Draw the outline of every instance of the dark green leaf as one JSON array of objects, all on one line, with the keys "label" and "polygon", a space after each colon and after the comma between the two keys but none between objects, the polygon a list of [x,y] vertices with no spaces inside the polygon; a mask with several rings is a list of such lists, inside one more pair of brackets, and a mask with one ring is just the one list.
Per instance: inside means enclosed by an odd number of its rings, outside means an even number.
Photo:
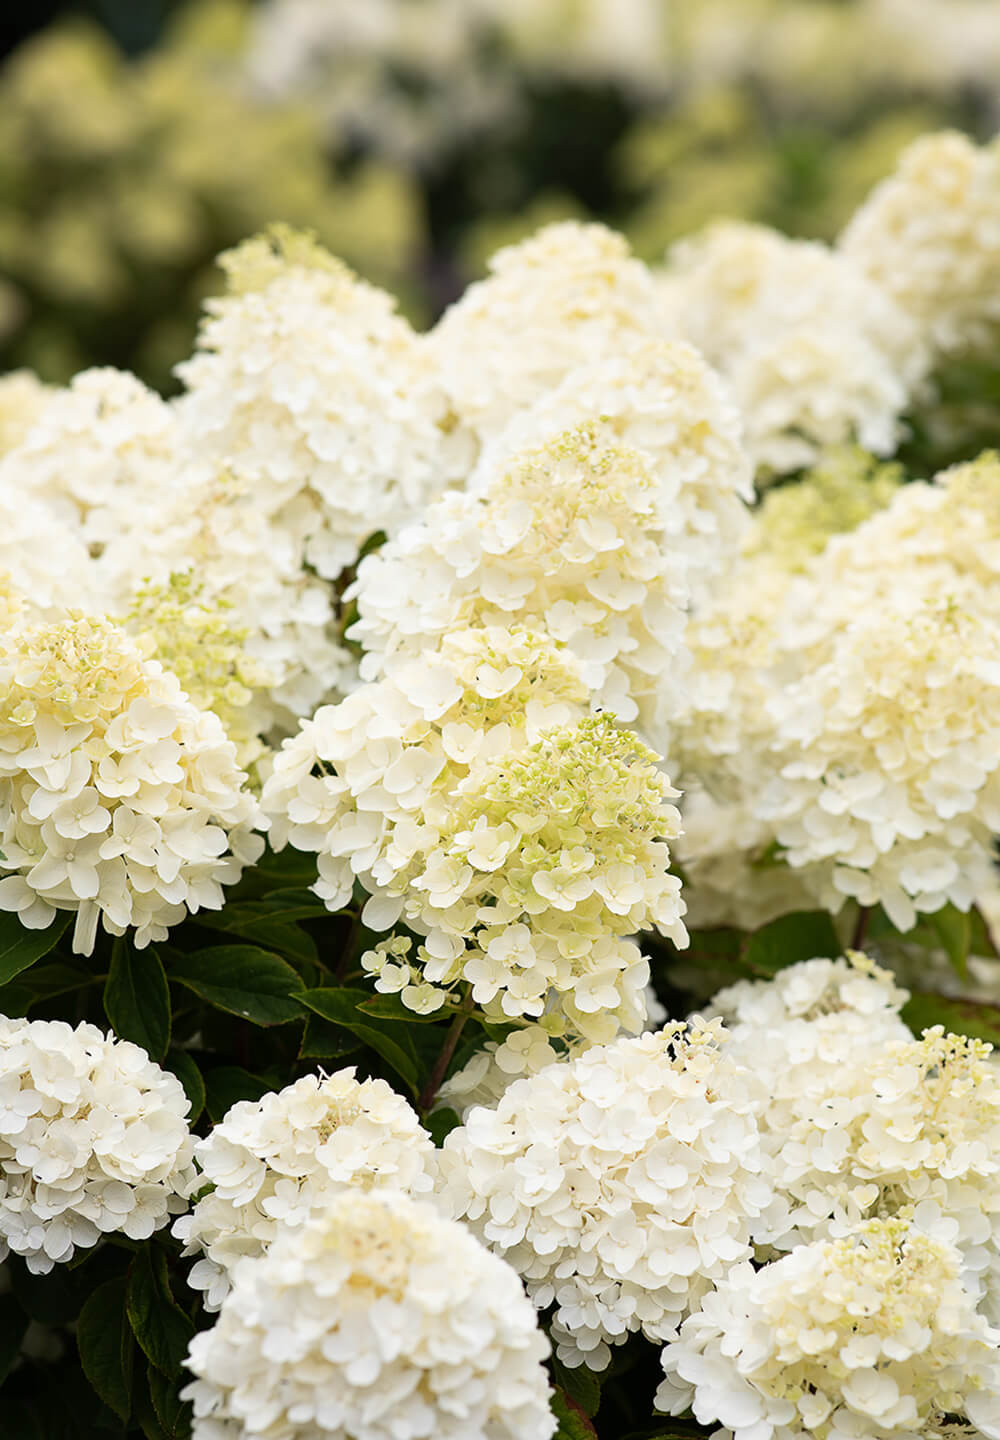
[{"label": "dark green leaf", "polygon": [[209,1118],[217,1124],[232,1106],[242,1100],[257,1100],[273,1089],[281,1088],[281,1081],[273,1085],[265,1079],[236,1066],[221,1066],[207,1073],[204,1078],[206,1095],[206,1108]]},{"label": "dark green leaf", "polygon": [[428,1132],[438,1148],[442,1146],[447,1135],[461,1124],[460,1118],[455,1111],[447,1107],[442,1107],[433,1111],[423,1121],[424,1127]]},{"label": "dark green leaf", "polygon": [[171,1020],[169,991],[160,958],[154,946],[138,952],[126,938],[114,941],[108,978],[104,990],[104,1010],[116,1035],[142,1046],[155,1061],[162,1059],[169,1044]]},{"label": "dark green leaf", "polygon": [[189,1402],[182,1402],[179,1397],[177,1385],[172,1383],[159,1371],[150,1364],[147,1371],[148,1386],[153,1408],[164,1433],[172,1440],[186,1440],[191,1431],[192,1408]]},{"label": "dark green leaf", "polygon": [[135,1337],[147,1358],[169,1378],[179,1378],[194,1328],[191,1321],[175,1302],[171,1293],[164,1252],[158,1247],[150,1244],[137,1251],[128,1273],[127,1296],[127,1314]]},{"label": "dark green leaf", "polygon": [[360,1049],[362,1044],[359,1038],[339,1026],[333,1025],[315,1013],[310,1013],[307,1018],[299,1054],[301,1059],[323,1059],[334,1058],[339,1059]]},{"label": "dark green leaf", "polygon": [[568,1367],[557,1359],[552,1360],[552,1373],[554,1382],[564,1394],[576,1404],[589,1417],[593,1417],[599,1408],[601,1396],[601,1383],[597,1375],[585,1365],[574,1368]]},{"label": "dark green leaf", "polygon": [[133,1352],[132,1334],[126,1319],[126,1277],[118,1277],[107,1282],[94,1291],[81,1309],[77,1329],[77,1344],[83,1371],[98,1396],[125,1422],[129,1418]]},{"label": "dark green leaf", "polygon": [[957,909],[954,905],[949,904],[926,917],[926,922],[936,934],[951,963],[963,979],[967,973],[967,963],[972,933],[972,923],[969,915]]},{"label": "dark green leaf", "polygon": [[33,1002],[49,999],[61,994],[69,993],[92,983],[94,978],[92,973],[81,965],[57,961],[35,965],[26,976],[24,981],[33,993]]},{"label": "dark green leaf", "polygon": [[0,986],[5,984],[51,951],[55,946],[70,923],[71,912],[58,913],[53,922],[44,930],[31,930],[24,927],[14,912],[0,912]]},{"label": "dark green leaf", "polygon": [[212,1006],[262,1026],[271,1026],[302,1018],[302,1009],[291,995],[301,989],[301,980],[293,968],[275,954],[257,947],[233,945],[206,948],[189,954],[171,951],[169,961],[169,978],[191,990]]},{"label": "dark green leaf", "polygon": [[0,1296],[0,1385],[6,1377],[20,1349],[21,1343],[29,1323],[29,1317],[13,1294],[9,1292]]},{"label": "dark green leaf", "polygon": [[322,987],[303,991],[298,997],[302,1003],[324,1018],[347,1029],[382,1057],[416,1095],[419,1088],[418,1066],[411,1039],[405,1027],[393,1021],[381,1021],[365,1015],[358,1007],[370,998],[370,992],[346,987],[330,988]]},{"label": "dark green leaf", "polygon": [[197,1065],[189,1053],[181,1050],[171,1050],[163,1063],[180,1081],[191,1104],[191,1108],[187,1118],[189,1125],[193,1125],[203,1111],[205,1104],[205,1083]]},{"label": "dark green leaf", "polygon": [[947,1031],[985,1040],[1000,1048],[1000,1006],[928,993],[913,993],[901,1013],[905,1022],[917,1034],[935,1025],[943,1025]]},{"label": "dark green leaf", "polygon": [[559,1425],[552,1440],[597,1440],[597,1433],[585,1411],[567,1394],[559,1388],[555,1388],[552,1393],[551,1407]]},{"label": "dark green leaf", "polygon": [[791,964],[817,957],[836,957],[842,953],[843,948],[829,914],[823,911],[793,913],[781,917],[753,933],[746,944],[742,958],[744,964],[753,974],[772,975]]}]

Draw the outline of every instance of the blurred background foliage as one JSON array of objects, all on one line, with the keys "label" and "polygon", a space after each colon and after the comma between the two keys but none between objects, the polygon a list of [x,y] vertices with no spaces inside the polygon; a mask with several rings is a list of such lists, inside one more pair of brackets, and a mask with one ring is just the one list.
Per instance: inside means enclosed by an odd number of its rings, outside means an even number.
[{"label": "blurred background foliage", "polygon": [[594,215],[626,231],[641,257],[657,261],[671,242],[720,216],[761,220],[794,235],[830,239],[907,142],[924,130],[951,124],[983,139],[996,128],[1000,49],[998,0],[258,0],[51,0],[11,10],[0,26],[0,370],[26,365],[55,382],[90,364],[118,364],[169,392],[172,367],[190,348],[200,302],[218,284],[213,256],[275,219],[310,228],[365,276],[396,291],[411,318],[426,324],[482,270],[490,251],[557,217]]}]

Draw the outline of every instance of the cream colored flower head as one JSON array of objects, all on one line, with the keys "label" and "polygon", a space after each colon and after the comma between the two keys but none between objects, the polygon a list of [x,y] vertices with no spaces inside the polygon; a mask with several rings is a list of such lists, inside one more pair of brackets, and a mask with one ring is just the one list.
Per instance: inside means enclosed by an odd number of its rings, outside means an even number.
[{"label": "cream colored flower head", "polygon": [[72,613],[54,623],[16,625],[0,641],[0,908],[15,911],[28,928],[45,928],[60,910],[75,911],[74,949],[91,954],[99,921],[111,935],[133,930],[139,948],[161,938],[190,911],[221,908],[224,888],[260,855],[264,841],[252,832],[260,817],[219,717],[192,705],[175,676],[145,658],[132,640],[109,621]]}]

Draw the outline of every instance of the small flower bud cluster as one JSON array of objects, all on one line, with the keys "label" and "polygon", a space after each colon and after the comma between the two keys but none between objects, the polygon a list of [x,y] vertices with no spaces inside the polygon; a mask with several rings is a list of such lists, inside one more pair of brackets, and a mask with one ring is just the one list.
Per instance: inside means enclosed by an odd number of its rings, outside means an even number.
[{"label": "small flower bud cluster", "polygon": [[150,1060],[138,1045],[115,1039],[87,1023],[74,1028],[61,1021],[29,1021],[0,1017],[0,1250],[22,1255],[32,1273],[45,1273],[112,1232],[137,1240],[146,1239],[183,1208],[194,1173],[187,1116],[190,1104],[179,1081]]}]

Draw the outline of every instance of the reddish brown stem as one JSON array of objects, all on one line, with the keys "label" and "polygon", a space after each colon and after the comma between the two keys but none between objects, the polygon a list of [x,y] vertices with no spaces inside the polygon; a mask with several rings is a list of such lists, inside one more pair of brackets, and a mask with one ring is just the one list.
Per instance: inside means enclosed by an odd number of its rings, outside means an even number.
[{"label": "reddish brown stem", "polygon": [[857,950],[863,949],[870,915],[870,907],[860,905],[851,942],[851,948]]},{"label": "reddish brown stem", "polygon": [[472,995],[470,990],[464,997],[461,1008],[455,1013],[445,1039],[444,1044],[418,1100],[418,1107],[421,1114],[426,1114],[433,1104],[454,1054],[464,1027],[473,1009]]}]

